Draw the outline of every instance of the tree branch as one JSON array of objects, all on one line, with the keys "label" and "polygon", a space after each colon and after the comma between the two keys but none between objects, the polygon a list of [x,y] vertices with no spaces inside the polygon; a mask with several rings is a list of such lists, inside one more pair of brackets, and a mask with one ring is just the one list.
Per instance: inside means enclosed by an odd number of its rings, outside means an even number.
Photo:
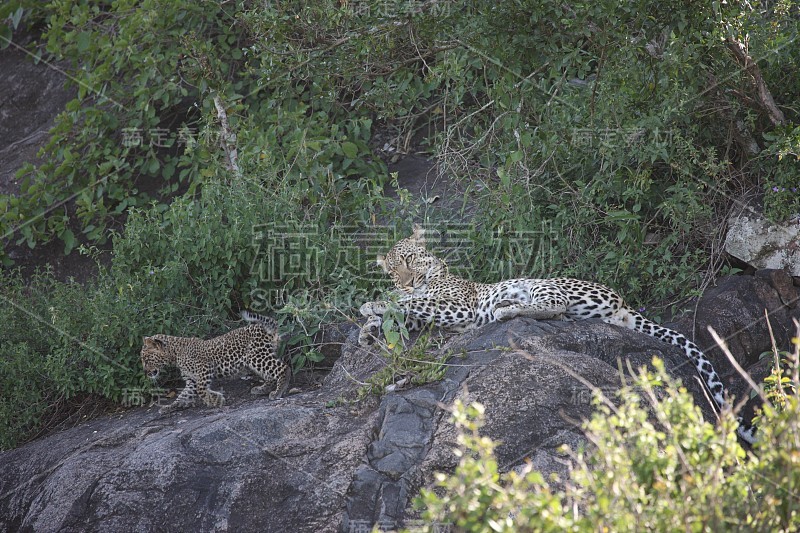
[{"label": "tree branch", "polygon": [[240,177],[241,173],[238,163],[238,155],[236,145],[236,136],[230,128],[226,111],[218,93],[213,99],[222,130],[221,143],[226,155],[229,169],[233,172],[235,176]]},{"label": "tree branch", "polygon": [[726,40],[727,46],[743,69],[748,72],[755,82],[758,96],[761,106],[767,113],[771,122],[776,126],[783,124],[785,122],[785,118],[782,112],[777,106],[762,76],[759,68],[755,60],[748,54],[746,45],[742,43],[732,36],[728,36]]}]

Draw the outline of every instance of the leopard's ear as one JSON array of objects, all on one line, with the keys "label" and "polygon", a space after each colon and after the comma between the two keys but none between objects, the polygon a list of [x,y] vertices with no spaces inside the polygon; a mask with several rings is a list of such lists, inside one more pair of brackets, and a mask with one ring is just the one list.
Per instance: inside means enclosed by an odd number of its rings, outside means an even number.
[{"label": "leopard's ear", "polygon": [[424,236],[425,232],[424,228],[418,224],[414,224],[411,239],[415,241],[416,243],[424,248],[426,241]]},{"label": "leopard's ear", "polygon": [[145,347],[153,349],[164,349],[165,344],[162,340],[151,337],[144,337],[143,342]]},{"label": "leopard's ear", "polygon": [[378,266],[383,269],[384,273],[389,273],[388,265],[386,263],[385,257],[381,255],[378,255],[376,261],[377,266]]}]

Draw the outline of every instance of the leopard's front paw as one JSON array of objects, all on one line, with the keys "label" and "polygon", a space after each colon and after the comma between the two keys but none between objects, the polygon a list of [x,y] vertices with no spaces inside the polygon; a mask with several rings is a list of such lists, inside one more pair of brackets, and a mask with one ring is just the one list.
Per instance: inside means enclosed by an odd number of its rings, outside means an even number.
[{"label": "leopard's front paw", "polygon": [[360,307],[360,312],[362,316],[367,317],[379,316],[383,315],[386,311],[387,307],[385,302],[367,302]]},{"label": "leopard's front paw", "polygon": [[217,391],[212,391],[208,390],[203,396],[203,403],[208,407],[223,407],[225,403],[225,397],[221,392]]},{"label": "leopard's front paw", "polygon": [[283,391],[279,390],[275,390],[275,391],[270,392],[268,396],[270,400],[281,399],[283,396]]},{"label": "leopard's front paw", "polygon": [[359,333],[359,337],[358,342],[361,347],[370,347],[377,341],[382,322],[379,316],[372,315],[362,327]]},{"label": "leopard's front paw", "polygon": [[159,414],[165,415],[173,412],[183,407],[175,402],[174,402],[170,404],[159,408]]}]

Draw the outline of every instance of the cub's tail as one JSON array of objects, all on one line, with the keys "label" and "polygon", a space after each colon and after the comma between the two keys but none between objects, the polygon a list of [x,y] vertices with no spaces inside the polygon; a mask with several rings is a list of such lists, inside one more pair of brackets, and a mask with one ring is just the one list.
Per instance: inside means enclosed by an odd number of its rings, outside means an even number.
[{"label": "cub's tail", "polygon": [[277,321],[271,317],[251,312],[243,309],[240,314],[241,318],[247,322],[261,325],[264,330],[270,333],[274,336],[274,342],[278,345],[280,341],[279,327]]}]

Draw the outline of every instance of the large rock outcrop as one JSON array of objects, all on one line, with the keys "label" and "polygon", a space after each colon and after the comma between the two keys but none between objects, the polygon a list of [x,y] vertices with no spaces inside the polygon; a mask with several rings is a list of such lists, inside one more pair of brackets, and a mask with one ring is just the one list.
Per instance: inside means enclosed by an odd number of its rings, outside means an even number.
[{"label": "large rock outcrop", "polygon": [[800,287],[793,285],[793,278],[785,270],[760,270],[753,276],[732,276],[721,279],[716,286],[706,291],[696,304],[696,315],[689,314],[671,325],[694,340],[711,360],[720,373],[723,380],[737,397],[746,393],[746,384],[735,371],[714,341],[707,328],[712,327],[726,341],[732,354],[743,368],[748,369],[758,380],[763,377],[772,358],[759,359],[761,354],[771,349],[770,325],[778,348],[787,350],[791,348],[790,340],[798,333],[792,319],[800,319]]},{"label": "large rock outcrop", "polygon": [[724,248],[726,252],[753,267],[759,269],[784,269],[794,276],[800,276],[800,222],[800,213],[791,221],[783,223],[771,223],[758,213],[746,211],[729,219],[729,229],[725,239]]},{"label": "large rock outcrop", "polygon": [[[591,393],[577,375],[611,395],[620,385],[619,360],[628,361],[635,367],[648,364],[653,356],[663,357],[670,372],[682,379],[709,417],[714,417],[694,373],[680,350],[643,335],[595,321],[557,322],[518,319],[447,338],[440,350],[454,354],[442,381],[353,402],[360,383],[388,363],[379,353],[354,346],[352,333],[337,363],[320,388],[302,392],[281,400],[253,399],[227,391],[231,403],[222,409],[195,408],[160,417],[155,408],[137,408],[119,415],[102,417],[0,455],[0,530],[20,531],[353,531],[368,530],[374,524],[393,528],[409,517],[410,502],[421,486],[430,485],[435,471],[454,467],[455,431],[446,408],[456,399],[482,402],[487,408],[486,434],[502,442],[496,455],[506,471],[530,459],[539,470],[565,474],[567,467],[557,448],[565,443],[576,446],[585,439],[577,422],[591,415]],[[705,321],[727,313],[733,302],[744,301],[735,320],[714,322],[730,338],[735,349],[760,349],[763,338],[737,343],[739,337],[750,338],[746,324],[759,324],[760,308],[787,299],[772,315],[785,321],[798,316],[796,286],[793,294],[780,283],[780,275],[766,273],[757,277],[732,278],[708,293],[699,305],[697,331],[705,331]],[[717,366],[722,375],[733,375],[723,360]],[[692,328],[680,322],[675,327],[688,334]],[[758,354],[736,354],[743,362]],[[708,308],[723,301],[725,308]]]}]

